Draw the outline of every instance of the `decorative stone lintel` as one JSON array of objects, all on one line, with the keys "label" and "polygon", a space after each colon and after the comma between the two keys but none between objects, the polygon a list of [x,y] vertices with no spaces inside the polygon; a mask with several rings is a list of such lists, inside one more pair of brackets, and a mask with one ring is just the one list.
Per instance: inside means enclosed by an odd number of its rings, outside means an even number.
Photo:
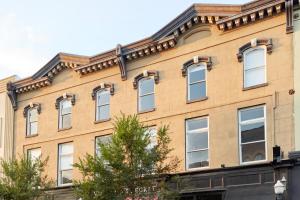
[{"label": "decorative stone lintel", "polygon": [[66,99],[70,99],[73,106],[74,104],[75,106],[75,99],[76,101],[75,96],[75,94],[70,94],[66,93],[56,99],[55,108],[58,109],[59,109],[59,106],[61,101]]},{"label": "decorative stone lintel", "polygon": [[153,76],[154,78],[155,84],[158,84],[159,82],[159,72],[155,70],[145,70],[144,72],[139,74],[134,78],[133,85],[134,89],[137,89],[138,85],[138,81],[142,79],[143,78],[150,77],[148,76]]},{"label": "decorative stone lintel", "polygon": [[254,39],[252,40],[241,47],[240,47],[238,52],[237,54],[237,58],[239,62],[243,62],[243,53],[247,50],[254,47],[258,46],[265,45],[267,49],[267,53],[270,54],[272,53],[273,47],[272,39]]},{"label": "decorative stone lintel", "polygon": [[106,89],[109,89],[111,95],[114,95],[114,90],[115,92],[114,85],[113,83],[101,83],[100,85],[94,88],[91,95],[93,100],[97,99],[96,98],[96,95],[98,91]]},{"label": "decorative stone lintel", "polygon": [[39,115],[41,112],[41,104],[39,103],[31,103],[25,107],[23,113],[23,115],[26,119],[28,111],[29,110],[33,108],[36,108]]},{"label": "decorative stone lintel", "polygon": [[200,63],[206,63],[207,69],[209,72],[212,68],[212,63],[213,65],[211,57],[206,56],[206,57],[199,56],[195,56],[193,59],[189,60],[183,64],[182,73],[182,75],[184,78],[187,74],[187,70],[189,66]]}]

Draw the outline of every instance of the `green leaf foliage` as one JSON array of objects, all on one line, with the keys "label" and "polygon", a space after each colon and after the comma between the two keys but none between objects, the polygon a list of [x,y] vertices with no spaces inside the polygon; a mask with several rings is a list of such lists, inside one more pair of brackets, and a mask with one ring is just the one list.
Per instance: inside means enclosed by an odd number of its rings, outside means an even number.
[{"label": "green leaf foliage", "polygon": [[24,155],[19,157],[19,159],[12,159],[8,161],[1,160],[1,166],[2,174],[0,178],[0,200],[27,200],[44,199],[48,198],[44,191],[51,186],[52,182],[48,180],[47,176],[45,175],[44,170],[48,160],[48,158],[44,160],[39,159],[39,158],[33,161],[29,159]]},{"label": "green leaf foliage", "polygon": [[74,165],[83,174],[83,179],[76,182],[75,193],[84,200],[106,200],[143,199],[152,199],[156,198],[163,199],[176,199],[177,194],[175,189],[171,189],[166,182],[170,174],[176,171],[179,161],[176,157],[169,156],[173,149],[169,147],[171,140],[169,136],[169,130],[168,126],[161,126],[157,131],[157,141],[153,148],[149,148],[151,141],[151,136],[149,132],[149,128],[139,121],[136,115],[131,115],[127,116],[122,113],[121,117],[116,118],[114,125],[114,131],[110,142],[105,144],[98,144],[100,147],[101,156],[87,155]]}]

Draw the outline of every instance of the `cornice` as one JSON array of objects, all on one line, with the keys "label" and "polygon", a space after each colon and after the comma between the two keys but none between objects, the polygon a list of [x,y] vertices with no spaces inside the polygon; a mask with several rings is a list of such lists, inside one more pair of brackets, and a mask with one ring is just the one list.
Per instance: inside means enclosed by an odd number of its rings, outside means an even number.
[{"label": "cornice", "polygon": [[285,8],[285,0],[279,0],[273,1],[275,0],[271,1],[260,1],[254,2],[251,4],[256,3],[261,6],[255,7],[252,5],[251,9],[242,12],[236,15],[230,16],[218,21],[217,23],[218,27],[221,31],[225,31],[233,29],[241,26],[244,25],[261,20],[268,17],[281,13]]}]

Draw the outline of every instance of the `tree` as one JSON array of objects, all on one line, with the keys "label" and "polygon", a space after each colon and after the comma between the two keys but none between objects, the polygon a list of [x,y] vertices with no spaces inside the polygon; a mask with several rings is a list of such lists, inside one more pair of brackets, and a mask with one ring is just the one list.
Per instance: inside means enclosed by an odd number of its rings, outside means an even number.
[{"label": "tree", "polygon": [[42,160],[39,158],[32,160],[23,155],[18,158],[20,159],[12,159],[8,161],[1,160],[2,175],[0,178],[0,200],[33,200],[38,198],[42,198],[46,199],[47,196],[44,190],[50,187],[53,182],[49,181],[46,175],[43,175],[44,170],[47,163],[48,159]]},{"label": "tree", "polygon": [[114,125],[114,132],[109,143],[99,143],[100,149],[100,156],[87,154],[84,158],[80,159],[75,165],[83,175],[83,179],[76,182],[75,193],[84,200],[115,200],[166,199],[175,199],[177,192],[169,187],[166,181],[168,174],[175,172],[179,163],[178,158],[170,155],[173,149],[169,147],[171,140],[169,136],[168,126],[163,126],[157,129],[157,140],[155,145],[151,145],[151,133],[149,128],[139,121],[136,115],[125,116],[123,113],[122,116],[116,118]]}]

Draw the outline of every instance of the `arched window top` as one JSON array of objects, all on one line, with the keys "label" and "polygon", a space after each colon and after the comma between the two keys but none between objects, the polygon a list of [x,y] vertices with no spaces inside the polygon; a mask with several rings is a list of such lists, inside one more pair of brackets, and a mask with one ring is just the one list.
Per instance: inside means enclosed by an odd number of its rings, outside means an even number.
[{"label": "arched window top", "polygon": [[68,94],[66,93],[56,99],[56,101],[55,105],[56,109],[59,109],[60,107],[60,103],[64,100],[70,100],[72,105],[75,105],[75,94]]},{"label": "arched window top", "polygon": [[[239,48],[239,52],[237,53],[237,57],[239,62],[243,62],[244,60],[244,55],[249,53],[250,52],[260,49],[264,49],[266,48],[268,54],[271,54],[273,49],[273,46],[272,39],[255,39],[257,38],[253,39],[252,40],[241,47]],[[266,46],[263,48],[261,47]]]},{"label": "arched window top", "polygon": [[199,65],[201,65],[201,63],[205,63],[206,66],[208,71],[210,71],[212,68],[212,64],[211,57],[207,57],[195,56],[193,59],[189,60],[183,64],[182,72],[182,76],[185,77],[187,74],[188,68],[192,67],[196,68]]},{"label": "arched window top", "polygon": [[113,83],[101,83],[100,85],[94,88],[91,95],[93,100],[97,99],[96,98],[96,94],[99,92],[104,91],[108,91],[109,89],[110,94],[113,95],[114,95],[114,90],[115,92],[114,85]]},{"label": "arched window top", "polygon": [[23,116],[26,117],[27,117],[28,113],[28,111],[30,111],[34,109],[36,109],[38,114],[42,113],[41,112],[41,104],[39,103],[31,103],[25,107],[23,112]]},{"label": "arched window top", "polygon": [[157,84],[159,83],[159,72],[155,70],[145,70],[144,72],[139,74],[134,78],[133,85],[134,89],[137,89],[138,87],[138,82],[141,80],[145,80],[150,77],[153,77],[156,85]]},{"label": "arched window top", "polygon": [[265,52],[266,50],[264,46],[257,46],[259,47],[251,48],[245,51],[243,55],[244,57],[244,63],[246,70],[248,66],[260,66],[265,65]]}]

